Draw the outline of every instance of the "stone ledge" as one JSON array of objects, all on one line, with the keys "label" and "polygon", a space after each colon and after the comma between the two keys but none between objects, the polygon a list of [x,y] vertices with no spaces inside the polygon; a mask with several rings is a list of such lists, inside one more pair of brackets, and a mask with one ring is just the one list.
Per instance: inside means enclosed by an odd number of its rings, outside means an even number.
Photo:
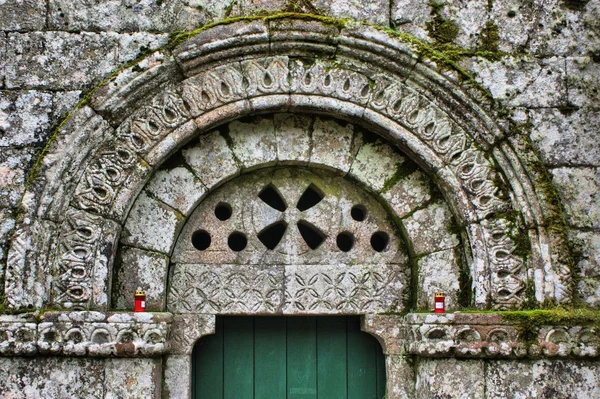
[{"label": "stone ledge", "polygon": [[0,315],[0,356],[14,356],[44,354],[53,355],[103,357],[149,357],[160,356],[168,353],[169,345],[167,339],[173,317],[168,313],[153,313],[73,312],[52,312],[40,314],[36,312],[17,315]]},{"label": "stone ledge", "polygon": [[405,344],[407,353],[424,357],[462,357],[487,358],[560,357],[597,357],[600,353],[600,335],[598,329],[593,326],[560,324],[552,325],[535,325],[533,321],[510,321],[501,314],[473,314],[457,312],[453,314],[410,314],[405,317],[407,327]]},{"label": "stone ledge", "polygon": [[[364,317],[363,330],[376,336],[383,345],[387,355],[405,354],[425,357],[466,358],[568,358],[597,358],[600,354],[600,334],[595,326],[558,324],[554,325],[527,326],[521,321],[509,321],[500,314],[473,314],[456,312],[452,314],[447,314],[369,315]],[[190,335],[198,337],[204,335],[193,331],[202,325],[209,327],[213,316],[201,321],[196,314],[177,315],[182,320],[174,324],[172,313],[93,312],[89,311],[73,312],[52,311],[41,314],[37,312],[14,315],[0,315],[0,356],[49,355],[100,357],[151,357],[191,352],[195,339],[187,340],[182,346],[181,338]]]}]

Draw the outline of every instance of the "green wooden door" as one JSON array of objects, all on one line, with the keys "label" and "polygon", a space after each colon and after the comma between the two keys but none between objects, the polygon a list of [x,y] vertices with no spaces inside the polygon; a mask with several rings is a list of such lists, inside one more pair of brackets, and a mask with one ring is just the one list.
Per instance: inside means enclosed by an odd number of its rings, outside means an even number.
[{"label": "green wooden door", "polygon": [[203,337],[196,345],[193,352],[193,397],[199,399],[382,399],[385,392],[385,371],[384,358],[380,345],[372,336],[360,331],[358,317],[218,317],[215,335]]}]

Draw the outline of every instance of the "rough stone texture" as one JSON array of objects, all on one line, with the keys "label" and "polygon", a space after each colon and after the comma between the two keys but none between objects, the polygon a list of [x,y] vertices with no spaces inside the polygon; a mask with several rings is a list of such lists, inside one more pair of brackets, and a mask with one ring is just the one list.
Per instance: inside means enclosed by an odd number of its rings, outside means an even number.
[{"label": "rough stone texture", "polygon": [[162,362],[160,359],[110,359],[106,361],[105,377],[104,380],[106,393],[103,399],[142,398],[157,399],[161,398]]},{"label": "rough stone texture", "polygon": [[600,228],[600,169],[596,168],[559,168],[551,170],[553,177],[553,181],[558,190],[559,195],[565,206],[566,217],[568,224],[574,227],[585,228],[585,227]]},{"label": "rough stone texture", "polygon": [[432,198],[431,187],[431,182],[429,178],[424,172],[417,170],[405,176],[389,188],[384,189],[383,193],[383,197],[388,203],[399,218],[402,218],[408,214],[421,207]]},{"label": "rough stone texture", "polygon": [[[146,359],[112,359],[106,360],[62,358],[49,357],[47,358],[0,358],[0,392],[3,397],[19,399],[23,398],[100,398],[104,399],[129,398],[160,398],[160,389],[161,367],[160,360]],[[36,369],[36,373],[27,372]]]},{"label": "rough stone texture", "polygon": [[570,229],[570,240],[573,246],[573,249],[578,260],[576,267],[577,275],[585,278],[596,277],[594,278],[600,277],[600,232],[596,231],[583,231],[574,229]]},{"label": "rough stone texture", "polygon": [[5,0],[0,5],[0,31],[19,31],[42,30],[46,22],[46,5],[44,1],[36,0]]},{"label": "rough stone texture", "polygon": [[176,167],[169,170],[159,170],[147,184],[147,191],[161,201],[185,215],[188,215],[205,193],[206,189],[197,177],[185,167]]},{"label": "rough stone texture", "polygon": [[458,308],[458,301],[460,274],[460,270],[459,266],[460,258],[457,257],[456,250],[451,249],[429,254],[424,256],[417,261],[419,278],[418,293],[418,308],[432,311],[434,308],[434,293],[441,292],[445,294],[446,310],[453,310]]},{"label": "rough stone texture", "polygon": [[141,193],[138,197],[130,212],[130,214],[125,225],[121,240],[123,244],[142,248],[167,254],[171,249],[171,245],[174,241],[182,220],[180,214],[168,206],[152,198],[145,193]]},{"label": "rough stone texture", "polygon": [[450,210],[444,202],[439,201],[431,204],[425,208],[415,212],[403,219],[403,225],[412,240],[413,251],[416,255],[420,255],[454,247],[458,245],[460,241],[454,230],[455,229]]},{"label": "rough stone texture", "polygon": [[484,363],[479,361],[447,359],[424,359],[417,362],[416,379],[416,396],[419,398],[485,398]]},{"label": "rough stone texture", "polygon": [[[404,157],[393,150],[390,146],[378,140],[374,142],[365,142],[360,148],[357,153],[349,173],[350,176],[364,182],[375,191],[381,191],[393,178],[402,167],[402,165],[405,161]],[[377,162],[373,162],[376,158]]]},{"label": "rough stone texture", "polygon": [[53,30],[80,31],[114,31],[118,32],[149,31],[169,32],[175,30],[191,30],[210,21],[222,19],[230,2],[226,1],[181,0],[152,1],[131,3],[125,0],[118,0],[104,1],[100,3],[88,0],[49,0],[49,28]]},{"label": "rough stone texture", "polygon": [[588,106],[598,108],[600,105],[600,64],[594,61],[589,57],[575,57],[566,59],[567,64],[566,68],[567,76],[567,81],[569,88],[569,103],[577,107]]},{"label": "rough stone texture", "polygon": [[312,126],[313,120],[310,116],[289,114],[276,114],[274,117],[274,124],[277,141],[277,158],[279,163],[283,165],[286,161],[303,162],[308,162],[310,158],[311,146]]},{"label": "rough stone texture", "polygon": [[391,8],[391,21],[396,28],[408,33],[420,39],[428,39],[429,35],[426,29],[426,23],[432,20],[430,5],[425,1],[403,0],[393,0]]},{"label": "rough stone texture", "polygon": [[7,209],[0,208],[0,275],[4,275],[4,267],[6,260],[6,252],[10,238],[10,234],[13,230],[15,226],[15,219],[11,211]]},{"label": "rough stone texture", "polygon": [[[105,364],[104,360],[86,359],[67,359],[48,357],[50,358],[0,358],[0,392],[4,397],[17,398],[76,398],[103,398],[105,393],[105,379],[104,370]],[[35,373],[30,372],[35,369]]]},{"label": "rough stone texture", "polygon": [[600,309],[600,280],[598,279],[585,278],[577,282],[577,287],[576,291],[578,296],[581,301],[587,305],[592,308]]},{"label": "rough stone texture", "polygon": [[236,174],[239,170],[238,164],[224,137],[216,130],[215,130],[199,137],[199,143],[192,147],[183,150],[182,155],[195,174],[207,188],[211,188],[220,183],[225,177]]},{"label": "rough stone texture", "polygon": [[[531,139],[543,162],[547,165],[563,166],[570,165],[600,165],[600,152],[598,148],[598,130],[600,126],[600,112],[589,107],[584,107],[571,113],[564,113],[557,109],[530,109],[529,114],[531,125]],[[591,85],[585,87],[595,87]]]},{"label": "rough stone texture", "polygon": [[599,366],[598,362],[586,363],[582,362],[554,361],[539,360],[532,362],[500,361],[494,361],[487,363],[485,379],[487,396],[495,398],[591,398],[600,396]]},{"label": "rough stone texture", "polygon": [[12,208],[16,207],[19,203],[24,190],[28,172],[37,150],[30,148],[24,149],[0,149],[0,207]]},{"label": "rough stone texture", "polygon": [[475,49],[480,43],[480,35],[486,24],[487,20],[489,2],[486,0],[474,0],[476,1],[461,2],[445,1],[446,5],[440,11],[441,16],[451,21],[458,27],[458,33],[453,42],[464,48]]},{"label": "rough stone texture", "polygon": [[53,119],[53,97],[51,93],[33,91],[11,92],[8,91],[4,92],[0,92],[0,146],[17,146],[30,145],[42,143],[46,140],[49,133],[50,124]]},{"label": "rough stone texture", "polygon": [[241,164],[244,169],[250,169],[254,166],[258,165],[267,166],[275,164],[277,160],[277,144],[272,117],[271,118],[259,119],[249,123],[234,121],[228,125],[228,136],[231,140],[231,148],[236,158]]},{"label": "rough stone texture", "polygon": [[514,107],[558,107],[567,105],[567,92],[565,62],[564,58],[558,57],[539,59],[529,56],[505,56],[499,61],[492,61],[479,57],[466,59],[461,63],[474,74],[477,81],[490,91],[494,98]]},{"label": "rough stone texture", "polygon": [[12,62],[6,66],[6,88],[38,88],[71,90],[89,87],[91,83],[96,82],[121,64],[134,59],[140,52],[142,47],[154,49],[166,43],[167,35],[99,33],[86,33],[76,34],[61,32],[36,32],[27,34],[15,33],[8,34],[7,56]]},{"label": "rough stone texture", "polygon": [[165,284],[167,280],[167,275],[169,259],[165,255],[154,252],[141,250],[136,248],[126,247],[122,247],[116,261],[116,269],[114,273],[115,279],[113,283],[113,305],[115,309],[124,310],[134,310],[134,293],[140,287],[146,294],[146,311],[163,311],[166,303],[166,289]]},{"label": "rough stone texture", "polygon": [[320,118],[316,118],[313,127],[313,145],[310,163],[315,164],[320,164],[333,167],[344,172],[349,170],[355,154],[358,149],[358,143],[354,143],[354,125]]},{"label": "rough stone texture", "polygon": [[0,32],[0,89],[4,88],[5,66],[7,62],[6,57],[6,35],[4,32]]},{"label": "rough stone texture", "polygon": [[335,1],[319,0],[315,0],[311,2],[316,8],[322,10],[326,15],[330,15],[337,18],[351,18],[360,21],[366,21],[367,23],[386,26],[389,25],[390,13],[390,3],[386,0],[364,0],[360,1],[344,0]]}]

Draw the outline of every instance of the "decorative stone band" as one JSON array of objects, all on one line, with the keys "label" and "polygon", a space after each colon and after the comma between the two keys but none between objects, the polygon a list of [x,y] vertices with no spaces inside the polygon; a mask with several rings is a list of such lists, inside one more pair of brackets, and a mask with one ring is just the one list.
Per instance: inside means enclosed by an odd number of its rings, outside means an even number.
[{"label": "decorative stone band", "polygon": [[167,339],[173,317],[167,313],[106,313],[82,311],[84,312],[48,312],[41,315],[30,313],[12,316],[5,315],[0,316],[0,355],[5,356],[46,354],[51,355],[105,357],[131,357],[135,356],[146,357],[160,356],[168,353],[169,345]]},{"label": "decorative stone band", "polygon": [[[12,316],[6,315],[0,316],[0,356],[48,355],[104,357],[150,357],[174,354],[190,354],[197,338],[214,333],[214,316],[193,314],[172,315],[168,313],[107,313],[83,311],[79,312],[48,312],[41,315],[30,313]],[[585,326],[544,326],[526,329],[517,324],[504,320],[500,314],[453,314],[366,315],[363,319],[363,330],[375,336],[381,343],[386,354],[407,354],[428,357],[503,358],[572,357],[591,358],[600,356],[600,334],[596,328]]]},{"label": "decorative stone band", "polygon": [[563,326],[559,325],[534,327],[518,324],[504,320],[500,314],[466,314],[456,313],[444,315],[424,314],[408,314],[405,319],[406,327],[405,348],[408,353],[425,357],[462,357],[485,358],[560,357],[574,356],[579,357],[597,357],[600,353],[600,335],[598,329],[585,326]]}]

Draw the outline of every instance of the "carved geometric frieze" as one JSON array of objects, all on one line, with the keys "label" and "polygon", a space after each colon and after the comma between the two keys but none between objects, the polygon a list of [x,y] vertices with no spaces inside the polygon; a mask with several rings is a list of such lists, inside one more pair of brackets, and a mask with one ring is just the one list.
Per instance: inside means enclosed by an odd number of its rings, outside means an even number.
[{"label": "carved geometric frieze", "polygon": [[172,318],[171,314],[78,312],[48,312],[39,316],[33,314],[14,316],[0,316],[0,355],[13,356],[42,354],[49,355],[106,357],[129,357],[136,356],[147,357],[164,355],[169,351],[168,336]]}]

